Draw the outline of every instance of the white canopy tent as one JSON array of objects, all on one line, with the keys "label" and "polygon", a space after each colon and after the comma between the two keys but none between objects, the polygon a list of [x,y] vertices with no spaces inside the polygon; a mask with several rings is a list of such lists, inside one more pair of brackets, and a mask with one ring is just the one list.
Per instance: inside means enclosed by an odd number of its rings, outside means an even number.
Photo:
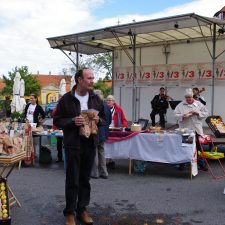
[{"label": "white canopy tent", "polygon": [[21,79],[20,84],[20,107],[22,110],[22,112],[25,108],[26,104],[25,98],[24,100],[25,88],[25,83],[23,79]]},{"label": "white canopy tent", "polygon": [[[180,43],[189,41],[193,42],[204,41],[209,54],[212,60],[212,69],[213,73],[212,78],[212,92],[211,115],[214,111],[214,89],[215,67],[215,62],[217,58],[225,52],[225,46],[223,51],[216,53],[216,46],[217,40],[221,40],[225,39],[225,21],[220,19],[205,17],[192,13],[188,14],[170,17],[138,22],[122,25],[114,26],[96,30],[73,34],[49,38],[48,39],[51,48],[60,50],[72,61],[69,55],[67,55],[65,51],[73,51],[77,53],[77,59],[76,63],[72,62],[78,67],[79,63],[79,53],[88,54],[93,54],[102,53],[110,51],[122,50],[125,52],[131,63],[133,68],[133,74],[136,74],[136,48],[139,47],[156,46],[161,45],[165,47],[169,44],[174,43]],[[136,101],[135,84],[135,76],[133,76],[133,106],[134,106]],[[136,107],[132,107],[133,108],[132,119],[134,122],[136,115]],[[208,41],[213,43],[209,46]]]},{"label": "white canopy tent", "polygon": [[[13,98],[11,104],[11,112],[17,112],[22,113],[26,104],[24,98],[23,99],[24,93],[24,89],[25,89],[24,85],[24,81],[21,82],[21,76],[19,72],[16,72],[16,75],[14,79],[13,90]],[[22,90],[21,88],[22,86]]]},{"label": "white canopy tent", "polygon": [[59,95],[62,96],[66,93],[66,83],[65,79],[62,79],[60,82],[59,91]]},{"label": "white canopy tent", "polygon": [[73,75],[71,78],[70,87],[71,91],[72,89],[75,84],[75,79]]}]

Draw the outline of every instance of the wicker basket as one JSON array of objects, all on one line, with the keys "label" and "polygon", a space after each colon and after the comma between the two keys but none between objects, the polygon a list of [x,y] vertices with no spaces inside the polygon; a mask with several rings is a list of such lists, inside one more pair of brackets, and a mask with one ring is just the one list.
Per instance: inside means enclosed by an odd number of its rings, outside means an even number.
[{"label": "wicker basket", "polygon": [[141,125],[137,124],[133,124],[132,126],[131,124],[131,130],[132,132],[136,132],[141,131]]}]

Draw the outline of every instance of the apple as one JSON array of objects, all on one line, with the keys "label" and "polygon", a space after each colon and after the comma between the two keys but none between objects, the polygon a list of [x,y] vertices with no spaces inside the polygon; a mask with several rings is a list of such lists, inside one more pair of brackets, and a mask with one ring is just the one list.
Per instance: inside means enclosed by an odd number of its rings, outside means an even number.
[{"label": "apple", "polygon": [[7,209],[7,205],[5,204],[3,204],[2,207],[3,211],[5,209]]},{"label": "apple", "polygon": [[7,209],[3,209],[2,212],[3,214],[7,214],[8,212],[8,210]]},{"label": "apple", "polygon": [[5,205],[7,204],[7,200],[5,198],[3,201],[2,199],[2,204]]},{"label": "apple", "polygon": [[7,199],[6,198],[6,195],[2,195],[1,198],[3,200]]},{"label": "apple", "polygon": [[6,213],[2,215],[2,219],[7,219],[8,218],[8,214]]},{"label": "apple", "polygon": [[0,190],[1,188],[1,191],[5,191],[6,187],[5,189],[5,186],[1,186]]}]

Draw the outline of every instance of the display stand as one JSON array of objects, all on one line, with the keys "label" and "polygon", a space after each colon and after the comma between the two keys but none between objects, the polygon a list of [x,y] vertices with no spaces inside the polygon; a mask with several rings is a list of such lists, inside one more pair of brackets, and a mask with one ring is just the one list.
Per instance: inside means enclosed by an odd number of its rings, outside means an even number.
[{"label": "display stand", "polygon": [[[20,162],[22,160],[26,157],[26,153],[24,150],[23,152],[9,156],[0,156],[0,163],[2,166],[0,170],[0,178],[8,179],[8,178],[14,169]],[[9,194],[9,206],[16,204],[20,207],[21,207],[21,205],[19,201],[16,197],[9,185],[7,183],[7,186]]]}]

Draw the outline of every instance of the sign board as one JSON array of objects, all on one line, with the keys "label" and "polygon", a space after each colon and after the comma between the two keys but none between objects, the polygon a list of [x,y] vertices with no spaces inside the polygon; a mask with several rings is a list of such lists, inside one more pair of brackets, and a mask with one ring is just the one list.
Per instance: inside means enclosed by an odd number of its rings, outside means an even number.
[{"label": "sign board", "polygon": [[[145,65],[136,67],[136,74],[134,75],[132,66],[124,67],[116,67],[114,71],[114,82],[115,86],[131,86],[134,84],[137,86],[147,86],[151,85],[160,86],[180,86],[187,87],[199,85],[200,86],[211,86],[213,73],[212,72],[212,63],[189,63],[185,64],[173,64]],[[215,85],[225,85],[225,62],[217,62],[215,66]]]},{"label": "sign board", "polygon": [[180,67],[180,71],[181,77],[180,82],[180,86],[184,86],[186,87],[190,86],[195,85],[196,81],[196,64],[181,64]]}]

